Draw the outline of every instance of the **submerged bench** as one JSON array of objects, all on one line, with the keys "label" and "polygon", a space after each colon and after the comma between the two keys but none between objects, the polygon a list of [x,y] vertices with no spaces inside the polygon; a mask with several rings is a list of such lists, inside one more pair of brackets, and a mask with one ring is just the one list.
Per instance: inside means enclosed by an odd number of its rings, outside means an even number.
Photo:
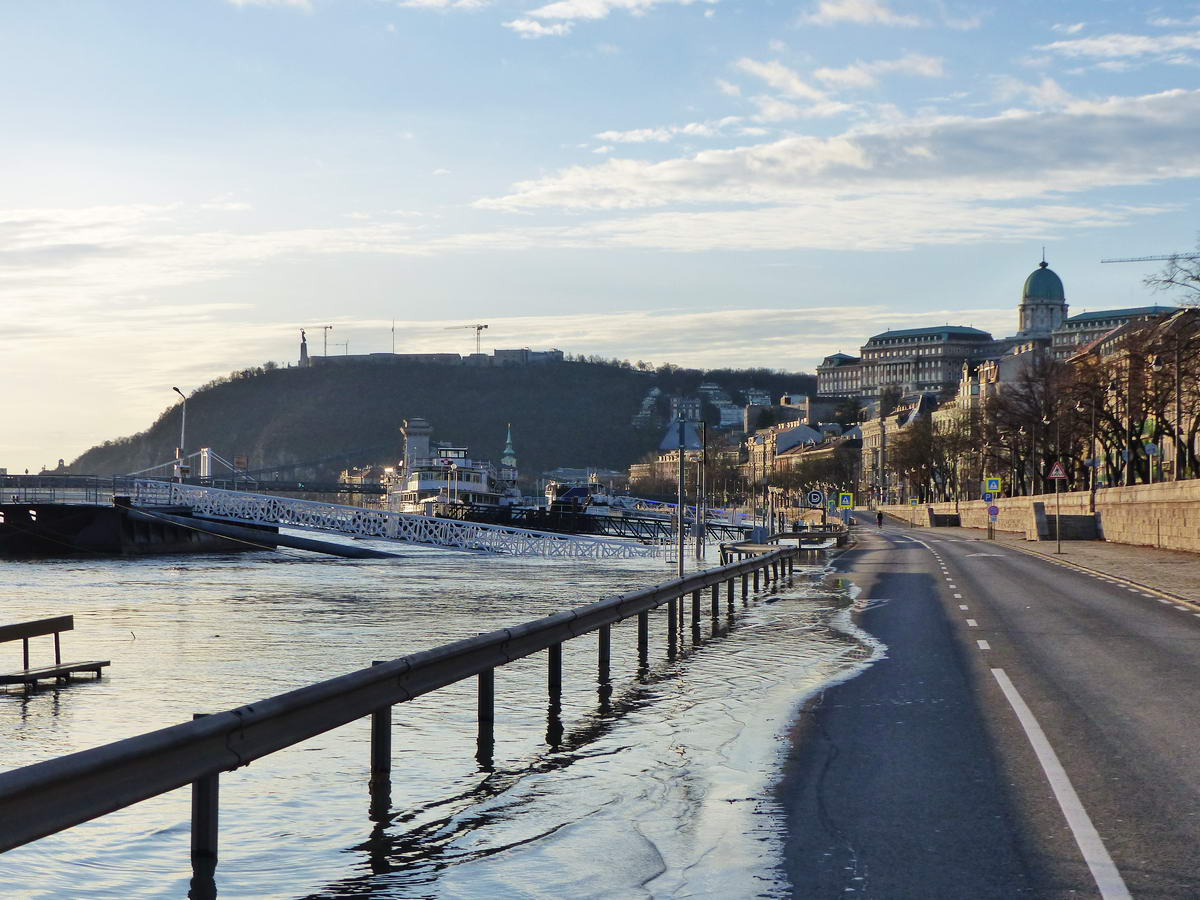
[{"label": "submerged bench", "polygon": [[[0,626],[0,643],[18,640],[23,640],[23,670],[0,674],[0,684],[23,684],[27,687],[36,686],[39,681],[53,679],[60,681],[69,680],[72,674],[78,672],[94,672],[98,679],[101,675],[101,669],[111,664],[109,660],[92,660],[79,662],[63,663],[61,657],[60,632],[73,630],[73,615]],[[54,638],[54,664],[30,668],[30,638],[51,634]]]}]

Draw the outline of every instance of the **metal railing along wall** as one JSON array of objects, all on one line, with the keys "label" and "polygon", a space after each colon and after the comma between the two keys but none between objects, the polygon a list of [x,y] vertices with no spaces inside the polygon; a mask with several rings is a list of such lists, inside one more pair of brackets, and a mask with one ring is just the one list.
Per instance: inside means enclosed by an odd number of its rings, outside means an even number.
[{"label": "metal railing along wall", "polygon": [[197,873],[212,872],[217,852],[217,781],[220,772],[231,771],[260,758],[366,716],[371,716],[371,809],[389,804],[391,753],[391,707],[468,678],[478,677],[478,760],[484,768],[492,767],[495,668],[548,649],[550,703],[558,704],[562,681],[562,644],[595,631],[599,640],[599,682],[602,701],[610,687],[610,626],[637,616],[638,668],[647,669],[650,611],[668,606],[668,658],[674,659],[683,617],[683,597],[692,594],[692,628],[698,628],[703,590],[710,589],[713,620],[717,618],[722,585],[731,616],[738,579],[743,606],[748,603],[750,578],[757,591],[762,576],[767,586],[791,579],[800,549],[783,548],[748,560],[716,568],[515,626],[395,659],[253,703],[88,750],[0,773],[0,853],[192,783],[193,787],[192,860]]}]

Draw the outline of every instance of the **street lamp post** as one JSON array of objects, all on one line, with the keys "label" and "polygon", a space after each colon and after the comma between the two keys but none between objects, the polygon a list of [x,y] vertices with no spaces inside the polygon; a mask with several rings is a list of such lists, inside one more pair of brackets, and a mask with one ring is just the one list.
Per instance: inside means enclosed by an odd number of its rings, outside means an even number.
[{"label": "street lamp post", "polygon": [[178,460],[177,467],[177,479],[179,483],[183,483],[185,453],[186,441],[186,410],[187,396],[176,386],[171,389],[182,398],[181,411],[181,421],[180,442],[177,456]]},{"label": "street lamp post", "polygon": [[[1098,467],[1098,461],[1096,453],[1096,411],[1095,396],[1093,393],[1090,397],[1090,441],[1089,448],[1090,458],[1088,462],[1089,474],[1089,511],[1095,513],[1096,480],[1096,471]],[[1083,412],[1083,404],[1080,400],[1075,407],[1077,412]]]}]

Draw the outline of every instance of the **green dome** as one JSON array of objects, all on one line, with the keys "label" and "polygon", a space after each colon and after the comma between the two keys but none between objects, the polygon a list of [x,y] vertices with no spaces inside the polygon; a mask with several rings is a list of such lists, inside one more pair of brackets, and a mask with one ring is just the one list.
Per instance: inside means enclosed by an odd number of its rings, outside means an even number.
[{"label": "green dome", "polygon": [[1048,264],[1043,260],[1037,269],[1029,275],[1024,284],[1022,296],[1023,300],[1034,299],[1049,300],[1065,302],[1065,295],[1062,282],[1058,275],[1048,268]]}]

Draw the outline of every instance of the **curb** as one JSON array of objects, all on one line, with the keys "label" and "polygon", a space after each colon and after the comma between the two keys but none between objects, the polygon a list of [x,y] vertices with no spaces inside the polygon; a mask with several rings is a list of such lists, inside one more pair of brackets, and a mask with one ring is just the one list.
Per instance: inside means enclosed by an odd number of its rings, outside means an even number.
[{"label": "curb", "polygon": [[1104,577],[1128,587],[1133,587],[1145,592],[1151,593],[1200,612],[1200,602],[1195,601],[1161,589],[1153,587],[1103,571],[1065,560],[1057,559],[1053,556],[1043,552],[1012,545],[1006,545],[1019,552],[1046,560],[1052,563],[1087,573]]}]

